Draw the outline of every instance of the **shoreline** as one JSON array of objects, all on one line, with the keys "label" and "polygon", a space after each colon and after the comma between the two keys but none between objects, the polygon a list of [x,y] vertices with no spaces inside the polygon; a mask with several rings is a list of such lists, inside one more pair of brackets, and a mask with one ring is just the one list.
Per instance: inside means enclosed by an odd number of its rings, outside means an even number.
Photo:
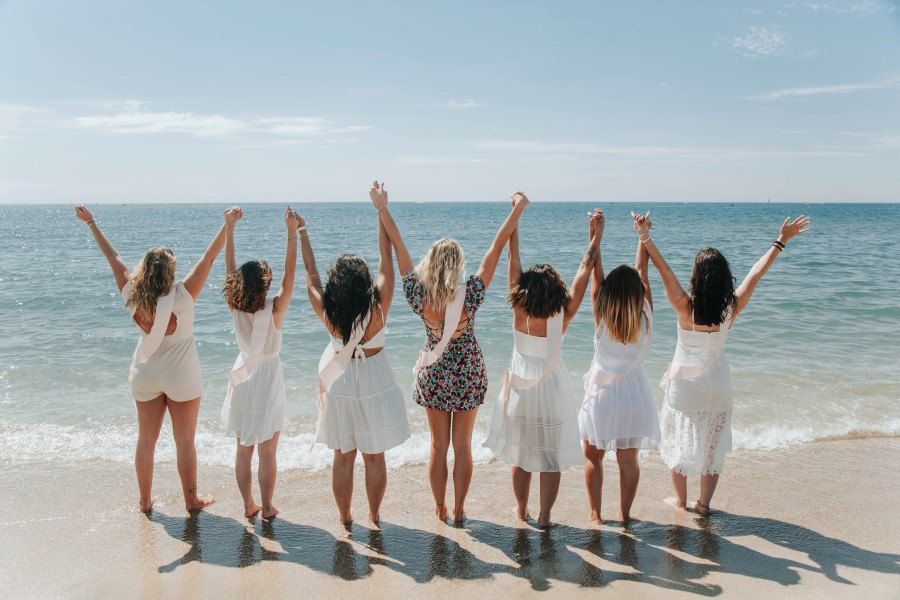
[{"label": "shoreline", "polygon": [[[436,521],[424,464],[391,469],[380,530],[364,520],[367,511],[361,466],[357,470],[353,507],[357,520],[348,532],[339,524],[330,489],[330,471],[281,471],[275,501],[282,514],[271,522],[243,519],[241,500],[229,467],[201,467],[200,489],[217,497],[215,505],[193,517],[184,512],[174,463],[158,463],[155,475],[156,506],[148,517],[136,511],[136,486],[131,465],[98,461],[64,463],[0,461],[5,493],[0,496],[0,544],[9,551],[3,569],[3,589],[12,597],[180,596],[184,595],[256,597],[295,594],[299,588],[318,598],[364,593],[372,597],[458,597],[459,592],[478,592],[482,581],[490,581],[503,596],[538,591],[548,596],[597,593],[593,588],[608,588],[626,596],[684,597],[688,595],[743,597],[775,596],[864,598],[894,598],[900,581],[900,520],[895,504],[900,495],[900,437],[821,441],[783,450],[741,451],[730,455],[708,520],[668,507],[659,500],[670,493],[668,475],[655,454],[641,460],[642,478],[633,510],[636,521],[626,527],[612,521],[599,528],[588,523],[583,477],[578,470],[565,471],[553,516],[555,526],[546,531],[514,520],[508,466],[497,461],[476,466],[466,509],[470,518],[462,528]],[[612,518],[618,506],[616,461],[606,460],[603,517]],[[533,478],[531,509],[536,514],[537,478]],[[697,481],[689,481],[689,497],[696,494]]]}]

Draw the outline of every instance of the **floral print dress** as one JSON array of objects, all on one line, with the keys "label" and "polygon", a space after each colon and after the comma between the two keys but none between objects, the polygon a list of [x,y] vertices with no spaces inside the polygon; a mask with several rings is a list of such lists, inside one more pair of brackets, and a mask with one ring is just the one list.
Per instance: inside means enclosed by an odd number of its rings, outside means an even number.
[{"label": "floral print dress", "polygon": [[[471,410],[483,404],[488,384],[483,354],[474,336],[474,314],[485,299],[486,286],[480,277],[473,275],[467,279],[464,306],[466,321],[460,331],[461,335],[451,340],[445,351],[436,362],[420,371],[412,395],[416,403],[430,409],[454,412]],[[410,270],[403,278],[403,285],[406,298],[413,310],[425,322],[427,339],[426,348],[432,351],[439,341],[432,329],[442,330],[444,323],[430,321],[424,315],[423,297],[424,289],[415,272]]]}]

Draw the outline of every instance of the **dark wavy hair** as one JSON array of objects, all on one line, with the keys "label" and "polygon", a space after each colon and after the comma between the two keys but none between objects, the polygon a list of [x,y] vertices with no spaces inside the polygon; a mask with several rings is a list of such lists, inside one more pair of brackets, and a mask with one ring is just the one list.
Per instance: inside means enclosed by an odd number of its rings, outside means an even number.
[{"label": "dark wavy hair", "polygon": [[329,323],[340,336],[345,344],[349,341],[354,326],[362,321],[372,308],[373,301],[378,299],[374,280],[364,258],[355,254],[343,254],[336,259],[328,272],[324,292],[324,311]]},{"label": "dark wavy hair", "polygon": [[264,308],[266,298],[272,279],[272,270],[267,262],[254,260],[246,262],[227,275],[222,292],[229,307],[233,310],[237,310],[248,313],[254,313]]},{"label": "dark wavy hair", "polygon": [[690,291],[693,310],[693,324],[714,327],[724,322],[729,311],[735,304],[735,280],[730,269],[729,263],[719,251],[713,248],[704,248],[696,255],[690,283]]},{"label": "dark wavy hair", "polygon": [[551,265],[542,263],[534,265],[523,271],[516,286],[508,295],[507,300],[513,308],[521,308],[528,316],[543,319],[549,318],[562,310],[569,298],[567,287],[559,273]]}]

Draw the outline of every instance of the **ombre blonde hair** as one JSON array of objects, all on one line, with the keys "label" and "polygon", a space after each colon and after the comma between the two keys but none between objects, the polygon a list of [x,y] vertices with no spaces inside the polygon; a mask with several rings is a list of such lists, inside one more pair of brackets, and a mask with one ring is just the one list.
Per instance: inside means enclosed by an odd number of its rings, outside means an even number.
[{"label": "ombre blonde hair", "polygon": [[609,273],[604,282],[596,302],[595,309],[597,315],[609,332],[610,337],[615,341],[625,344],[632,344],[638,341],[642,323],[649,324],[643,316],[643,308],[645,293],[644,287],[639,274],[633,266],[623,264],[616,267]]},{"label": "ombre blonde hair", "polygon": [[416,266],[416,272],[423,287],[423,303],[437,311],[443,311],[454,296],[456,288],[465,270],[465,260],[463,251],[455,239],[445,238],[434,243],[420,263]]},{"label": "ombre blonde hair", "polygon": [[158,299],[168,293],[174,282],[176,271],[176,263],[174,254],[170,249],[163,247],[158,247],[150,250],[145,254],[138,267],[132,275],[130,280],[132,287],[126,303],[126,308],[134,308],[136,313],[144,320],[151,321],[155,318],[155,312]]}]

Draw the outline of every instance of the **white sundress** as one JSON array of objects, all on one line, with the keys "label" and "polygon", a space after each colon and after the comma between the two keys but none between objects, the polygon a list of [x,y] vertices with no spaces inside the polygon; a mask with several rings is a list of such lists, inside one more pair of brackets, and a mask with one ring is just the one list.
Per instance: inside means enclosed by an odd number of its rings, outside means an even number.
[{"label": "white sundress", "polygon": [[667,467],[685,476],[714,475],[723,471],[725,455],[732,450],[732,436],[731,425],[733,398],[730,370],[724,351],[725,342],[734,317],[729,314],[716,333],[677,328],[678,337],[674,358],[661,383],[666,391],[661,416],[663,439],[661,445],[661,456]]},{"label": "white sundress", "polygon": [[494,409],[489,436],[483,445],[491,450],[500,460],[529,472],[558,472],[584,463],[578,430],[577,407],[567,369],[560,356],[551,372],[542,378],[548,366],[548,337],[539,337],[513,329],[514,344],[508,374],[527,380],[541,379],[535,384],[523,389],[512,385],[504,385]]},{"label": "white sundress", "polygon": [[[345,453],[357,449],[366,454],[382,453],[401,444],[410,437],[410,432],[403,393],[397,384],[384,345],[384,327],[364,344],[359,344],[352,348],[353,355],[346,367],[323,394],[320,404],[319,417],[315,441]],[[333,337],[321,356],[319,367],[320,374],[344,347],[341,339]],[[365,357],[364,349],[383,348],[379,353]]]},{"label": "white sundress", "polygon": [[269,440],[283,428],[286,410],[286,391],[282,365],[279,354],[282,342],[282,332],[276,328],[271,313],[272,301],[268,300],[262,321],[255,319],[256,313],[248,313],[236,310],[232,311],[236,337],[240,353],[235,363],[233,371],[240,368],[249,358],[253,351],[252,342],[255,320],[265,329],[265,336],[255,357],[252,369],[243,381],[230,385],[221,413],[221,419],[227,436],[239,438],[242,446],[253,446]]},{"label": "white sundress", "polygon": [[624,344],[611,338],[603,322],[599,324],[594,337],[594,356],[590,370],[584,376],[584,397],[578,420],[582,438],[600,450],[613,451],[620,449],[655,449],[661,438],[658,415],[653,399],[651,385],[642,364],[650,351],[652,323],[652,309],[645,299],[642,314],[641,329],[637,343]]}]

